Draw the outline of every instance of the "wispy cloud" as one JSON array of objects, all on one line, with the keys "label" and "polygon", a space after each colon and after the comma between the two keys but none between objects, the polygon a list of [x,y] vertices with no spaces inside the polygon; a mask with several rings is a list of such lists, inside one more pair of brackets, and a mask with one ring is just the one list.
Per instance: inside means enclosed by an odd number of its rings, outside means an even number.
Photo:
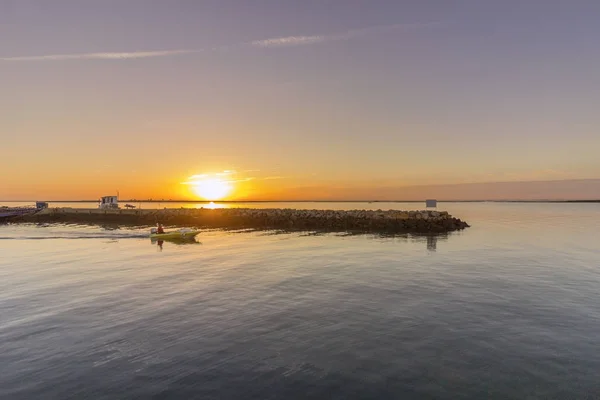
[{"label": "wispy cloud", "polygon": [[70,54],[61,54],[34,56],[12,57],[6,57],[0,58],[3,61],[55,61],[66,60],[89,59],[105,59],[109,60],[128,59],[133,59],[155,57],[161,57],[202,52],[202,50],[166,50],[164,51],[152,51],[130,52],[112,52],[92,53]]},{"label": "wispy cloud", "polygon": [[376,26],[360,29],[350,30],[342,33],[322,35],[306,36],[292,36],[266,39],[262,40],[256,40],[249,43],[253,46],[262,47],[280,47],[306,45],[332,41],[349,40],[355,38],[374,34],[394,31],[399,30],[405,30],[418,29],[437,26],[440,23],[434,22],[429,23],[405,24],[397,24]]},{"label": "wispy cloud", "polygon": [[104,52],[69,54],[59,54],[9,57],[0,57],[0,61],[52,61],[75,60],[122,60],[172,56],[224,50],[242,46],[269,48],[287,47],[316,44],[333,41],[349,40],[354,38],[381,33],[402,30],[420,29],[440,25],[434,21],[433,23],[402,24],[385,25],[347,31],[342,33],[304,36],[292,36],[263,39],[240,44],[236,46],[225,46],[208,49],[190,49],[147,51],[121,52]]},{"label": "wispy cloud", "polygon": [[264,177],[248,176],[244,176],[248,172],[259,172],[259,170],[246,170],[241,173],[231,170],[225,170],[225,171],[214,173],[207,173],[194,175],[190,176],[187,180],[180,183],[186,185],[196,185],[202,182],[216,180],[229,183],[233,183],[253,181],[284,179],[286,177],[280,176],[268,176]]},{"label": "wispy cloud", "polygon": [[311,44],[323,42],[327,39],[327,36],[317,35],[319,36],[294,36],[275,38],[268,39],[262,40],[256,40],[249,43],[253,46],[264,47],[275,47],[294,46]]}]

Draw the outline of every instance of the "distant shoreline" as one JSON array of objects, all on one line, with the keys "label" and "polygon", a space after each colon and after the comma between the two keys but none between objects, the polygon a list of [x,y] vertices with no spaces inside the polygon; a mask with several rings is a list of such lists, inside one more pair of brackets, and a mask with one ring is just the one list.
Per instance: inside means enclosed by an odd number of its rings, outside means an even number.
[{"label": "distant shoreline", "polygon": [[[122,203],[207,203],[236,204],[259,203],[424,203],[424,200],[250,200],[220,201],[198,200],[146,200],[126,199],[119,202]],[[438,203],[600,203],[600,199],[594,200],[437,200]],[[45,200],[51,203],[98,203],[98,200]],[[10,203],[13,202],[34,202],[37,200],[0,200],[0,202]]]}]

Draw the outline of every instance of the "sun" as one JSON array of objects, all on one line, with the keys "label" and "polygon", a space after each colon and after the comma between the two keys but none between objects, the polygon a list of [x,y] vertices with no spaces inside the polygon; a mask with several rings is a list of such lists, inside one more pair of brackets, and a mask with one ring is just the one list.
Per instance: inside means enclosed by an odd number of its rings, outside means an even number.
[{"label": "sun", "polygon": [[232,190],[232,187],[230,183],[221,179],[216,178],[214,179],[206,179],[194,182],[192,188],[195,194],[204,199],[209,201],[220,200],[224,199]]}]

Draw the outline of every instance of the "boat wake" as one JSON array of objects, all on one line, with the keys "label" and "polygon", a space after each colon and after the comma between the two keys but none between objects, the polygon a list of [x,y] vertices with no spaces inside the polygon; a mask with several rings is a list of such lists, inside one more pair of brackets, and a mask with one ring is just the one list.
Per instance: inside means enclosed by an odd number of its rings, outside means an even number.
[{"label": "boat wake", "polygon": [[92,233],[88,234],[82,233],[78,233],[74,234],[59,234],[43,236],[3,236],[5,237],[0,236],[0,240],[71,240],[94,239],[147,239],[148,235],[147,234],[107,233]]}]

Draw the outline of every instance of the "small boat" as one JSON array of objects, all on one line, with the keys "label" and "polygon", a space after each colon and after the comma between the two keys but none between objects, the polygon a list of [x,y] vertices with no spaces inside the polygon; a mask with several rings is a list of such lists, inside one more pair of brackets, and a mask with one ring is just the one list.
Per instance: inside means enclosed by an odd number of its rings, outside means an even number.
[{"label": "small boat", "polygon": [[150,235],[151,240],[189,240],[193,238],[200,233],[200,230],[184,229],[173,231],[161,233],[156,233],[156,228],[152,228]]}]

